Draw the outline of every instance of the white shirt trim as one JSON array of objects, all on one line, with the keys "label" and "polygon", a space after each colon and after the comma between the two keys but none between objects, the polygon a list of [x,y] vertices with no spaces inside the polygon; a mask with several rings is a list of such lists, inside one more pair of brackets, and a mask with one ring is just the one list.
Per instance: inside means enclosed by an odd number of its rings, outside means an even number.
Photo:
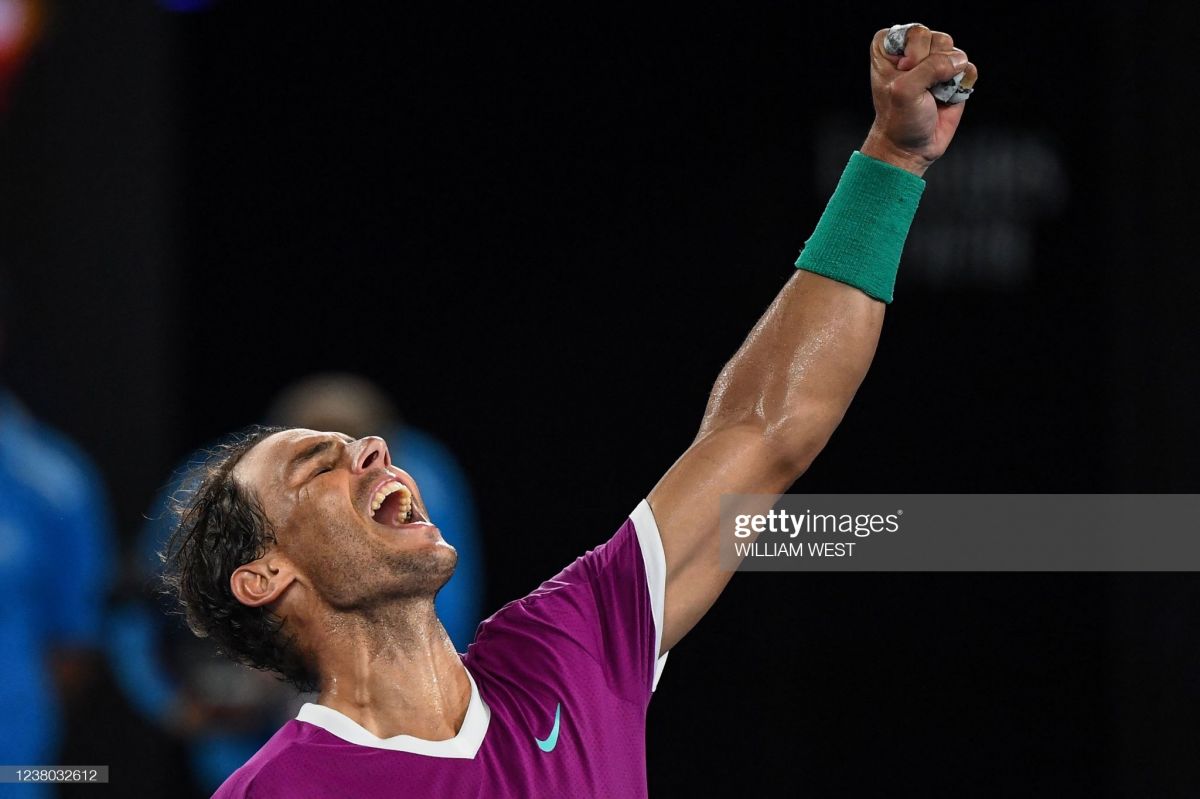
[{"label": "white shirt trim", "polygon": [[629,516],[634,525],[643,559],[651,602],[651,609],[655,631],[654,640],[655,664],[652,691],[656,689],[669,653],[658,654],[661,648],[665,601],[666,561],[660,533],[648,500],[643,500]]},{"label": "white shirt trim", "polygon": [[461,728],[454,738],[438,741],[430,741],[407,735],[399,735],[384,739],[379,738],[339,711],[319,704],[307,703],[302,706],[296,719],[319,727],[348,743],[375,748],[405,752],[432,757],[468,759],[474,758],[482,744],[490,722],[490,710],[482,700],[476,684],[468,669],[467,674],[471,687],[471,694],[467,711]]}]

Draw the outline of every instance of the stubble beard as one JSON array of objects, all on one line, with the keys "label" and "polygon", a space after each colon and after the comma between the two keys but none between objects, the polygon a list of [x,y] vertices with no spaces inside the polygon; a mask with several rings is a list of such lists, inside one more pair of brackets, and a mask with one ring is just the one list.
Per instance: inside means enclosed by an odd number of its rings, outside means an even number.
[{"label": "stubble beard", "polygon": [[330,554],[325,559],[315,585],[325,601],[334,611],[345,612],[375,608],[399,601],[431,600],[453,575],[457,562],[457,551],[443,543],[400,551],[380,546],[372,546],[358,537],[350,551]]}]

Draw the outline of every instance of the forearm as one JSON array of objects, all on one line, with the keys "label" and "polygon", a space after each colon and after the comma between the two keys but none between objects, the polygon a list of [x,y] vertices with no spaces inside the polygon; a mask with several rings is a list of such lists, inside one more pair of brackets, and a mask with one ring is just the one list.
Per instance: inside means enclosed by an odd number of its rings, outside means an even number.
[{"label": "forearm", "polygon": [[698,437],[729,427],[746,426],[758,429],[778,460],[798,477],[824,445],[843,416],[874,356],[886,305],[855,288],[800,269],[790,279],[716,380]]},{"label": "forearm", "polygon": [[893,147],[885,147],[874,128],[859,154],[853,157],[798,265],[805,270],[793,276],[722,373],[711,397],[700,435],[732,425],[754,425],[761,429],[780,457],[803,470],[829,438],[861,382],[873,356],[881,326],[885,299],[890,301],[901,248],[924,184],[918,178],[929,165]]},{"label": "forearm", "polygon": [[964,106],[938,104],[928,89],[963,72],[962,86],[973,85],[978,72],[946,34],[910,25],[903,43],[904,57],[884,50],[891,28],[877,31],[871,46],[872,90],[877,119],[858,156],[854,156],[797,264],[802,269],[792,276],[717,379],[698,437],[651,491],[649,499],[660,533],[667,566],[662,652],[671,648],[709,608],[731,577],[720,561],[720,499],[729,495],[785,492],[817,455],[843,417],[874,356],[886,303],[890,302],[903,244],[925,184],[917,178],[944,152],[958,126]]}]

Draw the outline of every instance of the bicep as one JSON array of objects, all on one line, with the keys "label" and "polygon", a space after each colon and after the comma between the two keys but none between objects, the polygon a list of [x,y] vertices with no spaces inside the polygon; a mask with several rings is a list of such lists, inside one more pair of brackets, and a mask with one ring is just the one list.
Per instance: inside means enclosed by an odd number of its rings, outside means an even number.
[{"label": "bicep", "polygon": [[759,424],[734,425],[701,435],[654,487],[648,498],[659,527],[666,561],[666,591],[661,652],[666,652],[685,635],[710,608],[733,574],[720,567],[720,496],[730,494],[777,494],[786,491],[798,475],[796,464],[785,455],[787,447],[776,444]]}]

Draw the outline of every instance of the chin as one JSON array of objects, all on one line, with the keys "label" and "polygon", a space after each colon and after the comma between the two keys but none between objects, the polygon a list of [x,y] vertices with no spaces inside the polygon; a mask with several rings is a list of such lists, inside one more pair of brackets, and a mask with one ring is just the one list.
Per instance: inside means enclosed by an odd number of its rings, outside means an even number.
[{"label": "chin", "polygon": [[390,553],[385,559],[392,573],[402,581],[406,594],[435,593],[452,577],[457,563],[457,551],[439,536],[435,527],[431,537],[405,549],[401,552]]},{"label": "chin", "polygon": [[437,540],[430,540],[424,548],[432,561],[440,566],[441,570],[445,570],[452,574],[457,564],[458,556],[455,548],[435,533]]}]

